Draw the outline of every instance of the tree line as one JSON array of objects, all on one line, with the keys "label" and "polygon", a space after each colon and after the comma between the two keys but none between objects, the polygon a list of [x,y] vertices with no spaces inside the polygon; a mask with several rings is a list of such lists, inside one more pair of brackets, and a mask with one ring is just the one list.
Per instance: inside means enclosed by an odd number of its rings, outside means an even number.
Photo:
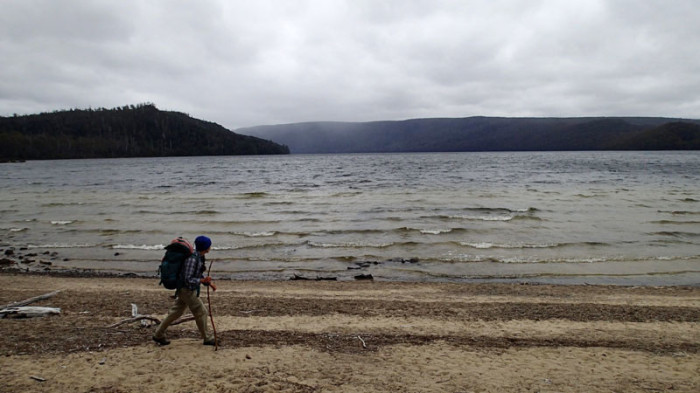
[{"label": "tree line", "polygon": [[193,118],[184,113],[159,110],[152,102],[109,109],[75,109],[22,116],[0,117],[0,161],[17,160],[140,157],[225,155],[289,154],[288,147],[264,139],[235,133],[217,124]]}]

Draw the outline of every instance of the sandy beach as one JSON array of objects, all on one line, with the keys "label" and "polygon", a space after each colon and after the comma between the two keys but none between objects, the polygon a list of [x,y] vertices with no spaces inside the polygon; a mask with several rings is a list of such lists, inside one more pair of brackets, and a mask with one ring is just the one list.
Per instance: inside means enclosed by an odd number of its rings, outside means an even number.
[{"label": "sandy beach", "polygon": [[218,351],[202,345],[193,321],[171,327],[167,333],[173,344],[162,347],[150,340],[155,327],[134,322],[107,327],[130,317],[133,302],[141,312],[162,319],[170,304],[170,292],[157,285],[157,279],[131,278],[83,278],[1,273],[0,306],[59,289],[61,293],[33,305],[62,308],[60,316],[0,320],[0,391],[14,392],[509,392],[700,392],[700,288],[668,287],[636,287],[297,281],[221,281],[211,299],[219,344]]}]

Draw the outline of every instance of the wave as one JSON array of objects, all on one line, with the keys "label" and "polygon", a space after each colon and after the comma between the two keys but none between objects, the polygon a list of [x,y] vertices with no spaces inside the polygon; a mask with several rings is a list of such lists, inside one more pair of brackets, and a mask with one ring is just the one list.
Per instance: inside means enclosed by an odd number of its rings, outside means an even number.
[{"label": "wave", "polygon": [[215,210],[198,210],[190,213],[188,214],[201,215],[215,215],[220,214],[220,212]]},{"label": "wave", "polygon": [[457,215],[453,215],[449,216],[446,216],[450,219],[457,219],[477,221],[510,221],[514,219],[514,216],[479,216]]},{"label": "wave", "polygon": [[674,237],[678,238],[691,237],[700,237],[700,233],[691,232],[675,231],[661,231],[657,232],[653,232],[649,235],[655,236]]},{"label": "wave", "polygon": [[88,204],[85,202],[50,202],[52,203],[47,203],[39,205],[39,207],[47,208],[56,207],[78,206],[83,206]]},{"label": "wave", "polygon": [[178,210],[179,211],[165,210],[160,211],[152,210],[148,210],[143,209],[136,211],[137,214],[144,215],[180,215],[184,216],[193,215],[217,215],[222,213],[215,210]]},{"label": "wave", "polygon": [[651,221],[650,223],[654,224],[667,225],[696,225],[700,224],[700,221],[685,221],[665,220],[660,220],[656,221]]},{"label": "wave", "polygon": [[523,243],[503,244],[484,242],[459,242],[460,245],[477,249],[528,249],[551,248],[556,248],[576,246],[609,246],[609,243],[601,242],[591,242],[569,243],[554,243],[532,244]]},{"label": "wave", "polygon": [[56,220],[49,222],[53,225],[60,225],[60,226],[73,224],[73,223],[77,222],[74,220]]},{"label": "wave", "polygon": [[364,193],[362,192],[359,191],[355,192],[339,192],[331,195],[331,197],[344,197],[361,195]]},{"label": "wave", "polygon": [[249,237],[269,237],[274,236],[279,232],[273,231],[266,231],[262,232],[235,232],[231,234],[242,236]]},{"label": "wave", "polygon": [[[254,249],[266,248],[271,247],[277,247],[292,246],[292,244],[282,243],[264,243],[264,244],[241,246],[212,246],[212,250],[221,251],[239,250]],[[148,251],[157,250],[164,250],[165,245],[161,244],[155,245],[149,245],[121,244],[118,244],[108,247],[112,249],[137,250],[144,250]]]},{"label": "wave", "polygon": [[662,213],[666,213],[676,215],[700,215],[700,211],[687,211],[683,210],[675,211],[666,211],[660,210],[657,212]]},{"label": "wave", "polygon": [[234,194],[234,198],[239,199],[255,199],[264,198],[270,195],[269,193],[265,192],[248,192],[250,193],[246,193],[235,195]]},{"label": "wave", "polygon": [[648,257],[628,256],[604,256],[588,257],[580,256],[558,257],[546,257],[532,256],[528,257],[516,256],[508,257],[480,255],[459,255],[457,256],[451,256],[435,259],[421,259],[422,263],[427,264],[433,262],[454,264],[465,263],[479,263],[518,264],[591,264],[596,263],[647,262],[691,261],[700,258],[700,255],[690,256],[652,256]]},{"label": "wave", "polygon": [[129,235],[138,234],[160,235],[167,236],[171,236],[172,232],[166,229],[167,230],[157,230],[149,229],[151,230],[129,229],[95,229],[81,230],[76,232],[97,233],[101,236]]},{"label": "wave", "polygon": [[433,228],[400,227],[390,231],[380,231],[384,233],[389,232],[406,233],[410,233],[417,232],[421,234],[432,235],[455,234],[470,232],[475,232],[475,230],[465,228],[457,227],[451,227],[441,228],[437,227]]},{"label": "wave", "polygon": [[396,244],[393,242],[381,243],[359,242],[350,242],[328,243],[309,241],[307,241],[305,244],[311,247],[322,248],[388,248]]},{"label": "wave", "polygon": [[364,234],[368,234],[385,233],[390,232],[389,230],[373,229],[349,229],[345,230],[331,230],[317,231],[312,234],[317,235],[337,235]]},{"label": "wave", "polygon": [[296,203],[292,201],[269,201],[271,202],[266,202],[261,205],[266,206],[286,206],[293,205]]},{"label": "wave", "polygon": [[94,244],[89,244],[85,243],[81,244],[57,243],[50,243],[48,244],[41,244],[37,245],[31,244],[27,245],[27,248],[33,249],[54,248],[88,248],[99,247]]},{"label": "wave", "polygon": [[162,244],[158,245],[141,245],[123,244],[119,244],[117,245],[113,245],[109,248],[116,249],[139,250],[163,250],[166,246]]},{"label": "wave", "polygon": [[505,214],[516,213],[534,213],[540,210],[539,209],[532,207],[517,209],[515,209],[500,207],[491,208],[487,207],[468,207],[460,210],[472,212],[492,213],[501,214],[507,213]]},{"label": "wave", "polygon": [[420,233],[424,234],[428,234],[437,235],[444,233],[449,233],[453,231],[453,229],[449,228],[447,229],[432,229],[434,230],[428,229],[422,229],[421,228]]},{"label": "wave", "polygon": [[461,209],[464,214],[448,214],[424,215],[419,218],[424,219],[437,219],[446,221],[453,220],[488,221],[500,221],[523,220],[536,220],[540,221],[543,220],[532,213],[539,211],[539,209],[530,207],[532,208],[519,209],[499,208],[469,208]]}]

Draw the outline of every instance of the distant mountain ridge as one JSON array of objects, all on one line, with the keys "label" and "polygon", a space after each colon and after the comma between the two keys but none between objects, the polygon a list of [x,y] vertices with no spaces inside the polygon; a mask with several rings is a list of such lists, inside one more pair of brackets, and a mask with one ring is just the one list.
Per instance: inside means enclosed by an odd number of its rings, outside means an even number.
[{"label": "distant mountain ridge", "polygon": [[288,147],[256,137],[237,134],[217,124],[193,118],[183,113],[158,110],[153,104],[140,104],[111,109],[70,110],[22,116],[0,117],[0,161],[46,159],[105,158],[175,156],[281,154],[289,154]]},{"label": "distant mountain ridge", "polygon": [[465,118],[439,118],[355,123],[337,122],[314,122],[261,126],[237,129],[238,132],[273,140],[288,146],[293,154],[336,153],[414,152],[503,151],[560,151],[583,150],[700,150],[700,120],[644,117],[532,118],[469,117]]}]

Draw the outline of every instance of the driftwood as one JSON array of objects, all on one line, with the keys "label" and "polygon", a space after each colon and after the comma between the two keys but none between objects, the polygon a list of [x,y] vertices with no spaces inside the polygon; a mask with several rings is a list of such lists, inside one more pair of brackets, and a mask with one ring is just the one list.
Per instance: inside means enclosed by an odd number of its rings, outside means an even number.
[{"label": "driftwood", "polygon": [[293,277],[289,279],[292,280],[304,280],[325,281],[337,281],[337,277],[322,277],[318,276],[314,278],[310,278],[302,276],[299,275],[295,273]]},{"label": "driftwood", "polygon": [[[108,326],[106,328],[115,328],[124,324],[140,321],[142,327],[147,327],[154,324],[160,324],[161,320],[155,317],[149,315],[145,315],[139,314],[137,305],[132,303],[132,318],[129,318]],[[171,324],[171,326],[194,320],[194,316],[186,316],[178,319]],[[146,322],[150,321],[151,323]]]},{"label": "driftwood", "polygon": [[11,318],[24,318],[41,317],[49,315],[56,315],[61,313],[60,308],[42,307],[25,307],[29,304],[50,298],[62,291],[58,290],[20,301],[14,302],[1,307],[0,308],[0,318],[10,317]]},{"label": "driftwood", "polygon": [[115,328],[124,324],[140,321],[144,321],[149,320],[157,324],[160,324],[160,320],[154,317],[145,315],[139,315],[139,316],[126,319],[111,325],[107,326],[107,328]]},{"label": "driftwood", "polygon": [[0,318],[10,317],[11,318],[24,318],[41,317],[49,315],[56,315],[60,314],[61,310],[60,308],[42,307],[34,307],[31,306],[27,307],[8,307],[4,309],[0,310]]},{"label": "driftwood", "polygon": [[25,306],[32,303],[50,298],[61,292],[61,290],[57,290],[52,292],[41,295],[20,301],[11,303],[4,306],[0,307],[0,309],[4,309],[12,307],[18,307]]}]

